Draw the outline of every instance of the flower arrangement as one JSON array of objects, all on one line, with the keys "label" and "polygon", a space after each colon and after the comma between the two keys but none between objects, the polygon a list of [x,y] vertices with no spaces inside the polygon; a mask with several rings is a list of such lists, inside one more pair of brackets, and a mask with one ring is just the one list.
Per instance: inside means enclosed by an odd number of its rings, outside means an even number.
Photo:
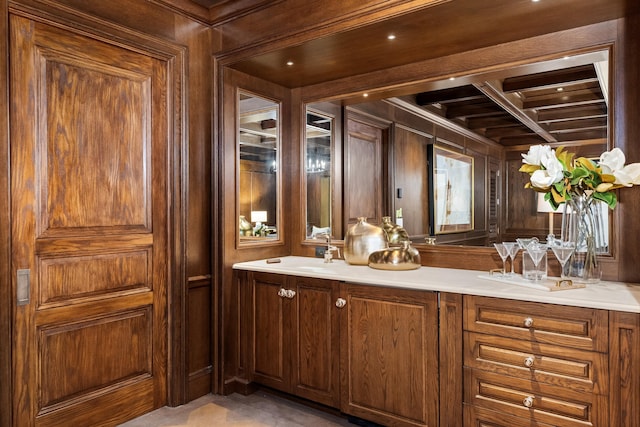
[{"label": "flower arrangement", "polygon": [[604,202],[613,210],[618,202],[614,190],[619,188],[640,185],[640,163],[625,164],[625,154],[618,148],[602,153],[598,162],[584,157],[574,158],[576,154],[565,151],[562,146],[554,150],[549,145],[536,145],[529,148],[528,154],[522,154],[523,164],[519,171],[530,174],[530,181],[524,186],[545,194],[545,198],[556,211],[559,205],[576,196],[588,195],[593,198]]}]

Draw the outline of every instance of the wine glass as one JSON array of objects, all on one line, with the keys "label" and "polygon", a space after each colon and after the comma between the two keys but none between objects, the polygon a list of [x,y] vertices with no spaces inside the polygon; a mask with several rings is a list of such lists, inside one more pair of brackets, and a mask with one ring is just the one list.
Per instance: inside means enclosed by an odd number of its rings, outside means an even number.
[{"label": "wine glass", "polygon": [[[536,269],[538,269],[538,266],[548,248],[546,244],[542,244],[538,242],[531,242],[526,248],[527,253],[528,253],[532,260]],[[540,276],[536,274],[534,277],[534,281],[540,281]]]},{"label": "wine glass", "polygon": [[507,275],[511,276],[515,276],[514,266],[515,262],[515,258],[520,248],[519,244],[516,242],[503,242],[503,244],[507,249],[508,253],[508,257],[512,258],[511,259],[511,272]]},{"label": "wine glass", "polygon": [[494,246],[496,249],[503,262],[502,272],[502,276],[505,276],[505,264],[506,260],[509,255],[509,253],[506,247],[503,243],[494,243]]},{"label": "wine glass", "polygon": [[559,241],[550,247],[561,265],[561,278],[566,278],[565,270],[565,266],[568,260],[573,253],[575,249],[575,242],[570,242],[566,241],[562,242]]}]

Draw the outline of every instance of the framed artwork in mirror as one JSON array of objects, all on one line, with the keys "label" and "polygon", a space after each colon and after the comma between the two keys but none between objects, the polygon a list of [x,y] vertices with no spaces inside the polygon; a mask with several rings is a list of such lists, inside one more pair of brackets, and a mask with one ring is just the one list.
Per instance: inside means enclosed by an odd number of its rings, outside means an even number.
[{"label": "framed artwork in mirror", "polygon": [[430,230],[432,235],[472,231],[474,227],[473,206],[474,189],[473,185],[474,167],[473,157],[438,146],[431,145],[429,149],[429,163],[431,182],[429,189],[430,195]]}]

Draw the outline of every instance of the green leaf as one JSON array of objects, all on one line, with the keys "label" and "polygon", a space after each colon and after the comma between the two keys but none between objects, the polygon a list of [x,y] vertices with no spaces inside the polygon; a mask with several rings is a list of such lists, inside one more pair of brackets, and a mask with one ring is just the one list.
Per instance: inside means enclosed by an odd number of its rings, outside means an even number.
[{"label": "green leaf", "polygon": [[604,202],[608,205],[610,209],[614,209],[617,203],[617,198],[615,193],[613,192],[606,192],[602,193],[594,192],[592,195],[593,198]]}]

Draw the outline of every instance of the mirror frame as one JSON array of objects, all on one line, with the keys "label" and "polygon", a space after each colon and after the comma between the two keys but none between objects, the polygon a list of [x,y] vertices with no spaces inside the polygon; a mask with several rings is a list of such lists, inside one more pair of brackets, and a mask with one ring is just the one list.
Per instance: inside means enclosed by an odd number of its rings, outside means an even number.
[{"label": "mirror frame", "polygon": [[[282,214],[282,181],[283,167],[282,156],[283,146],[282,142],[283,114],[282,115],[283,108],[282,101],[241,87],[236,87],[235,92],[235,116],[234,120],[235,150],[235,178],[236,182],[235,215],[236,220],[234,228],[236,237],[236,248],[249,248],[279,244],[283,243]],[[241,169],[240,165],[241,161],[240,156],[240,121],[241,117],[240,106],[240,101],[241,95],[246,95],[266,100],[275,103],[277,113],[276,150],[276,164],[275,168],[276,180],[276,206],[275,204],[276,218],[275,224],[276,230],[276,238],[262,237],[247,239],[243,239],[240,235],[239,223],[240,211],[240,179]]]}]

